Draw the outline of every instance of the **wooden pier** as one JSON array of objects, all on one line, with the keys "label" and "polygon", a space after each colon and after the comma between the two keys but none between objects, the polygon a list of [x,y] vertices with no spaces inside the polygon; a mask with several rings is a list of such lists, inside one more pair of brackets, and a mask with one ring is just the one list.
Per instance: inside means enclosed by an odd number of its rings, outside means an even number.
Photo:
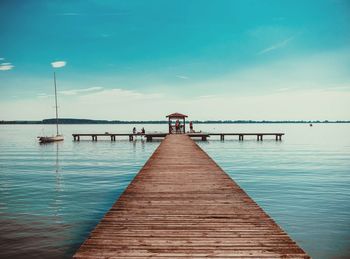
[{"label": "wooden pier", "polygon": [[281,141],[282,140],[282,136],[286,134],[282,133],[209,133],[210,136],[220,136],[220,140],[222,140],[222,142],[225,138],[225,136],[238,136],[240,141],[242,141],[244,140],[244,136],[255,136],[257,137],[257,141],[263,141],[263,136],[275,136],[275,140],[277,141]]},{"label": "wooden pier", "polygon": [[183,134],[173,134],[167,136],[117,201],[106,214],[73,257],[77,259],[85,258],[89,259],[144,258],[152,257],[163,258],[310,258],[228,175],[188,136]]},{"label": "wooden pier", "polygon": [[[152,133],[140,134],[118,133],[120,134],[114,133],[90,133],[86,134],[76,133],[72,134],[74,141],[80,141],[81,137],[88,137],[92,139],[92,141],[97,141],[97,137],[106,137],[111,139],[111,141],[116,141],[116,137],[128,137],[129,141],[133,141],[135,137],[140,136],[145,137],[147,141],[151,141],[155,138],[165,138],[169,133]],[[257,141],[263,141],[263,136],[275,136],[275,141],[281,141],[284,133],[210,133],[199,132],[195,133],[187,133],[187,135],[192,138],[198,138],[206,142],[210,136],[220,136],[220,140],[224,142],[225,136],[238,136],[239,141],[243,141],[245,136],[256,136]]]},{"label": "wooden pier", "polygon": [[107,133],[86,133],[80,134],[82,133],[76,134],[72,134],[74,141],[80,141],[81,139],[81,137],[89,137],[93,140],[91,141],[97,141],[97,137],[108,137],[112,140],[110,141],[116,141],[116,137],[128,137],[131,142],[135,136],[141,136],[144,134],[137,134],[119,133],[109,133],[105,132]]}]

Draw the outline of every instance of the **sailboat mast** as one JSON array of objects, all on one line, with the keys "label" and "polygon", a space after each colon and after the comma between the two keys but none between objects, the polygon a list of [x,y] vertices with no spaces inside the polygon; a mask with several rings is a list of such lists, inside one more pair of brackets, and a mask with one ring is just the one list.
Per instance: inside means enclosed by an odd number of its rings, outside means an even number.
[{"label": "sailboat mast", "polygon": [[54,70],[54,78],[55,94],[55,101],[56,117],[56,135],[60,134],[58,132],[58,111],[57,98],[57,94],[56,79],[56,75]]}]

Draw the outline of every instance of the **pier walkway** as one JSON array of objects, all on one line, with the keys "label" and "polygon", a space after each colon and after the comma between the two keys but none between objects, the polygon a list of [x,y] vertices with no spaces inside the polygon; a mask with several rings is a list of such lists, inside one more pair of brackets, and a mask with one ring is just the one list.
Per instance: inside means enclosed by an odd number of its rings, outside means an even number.
[{"label": "pier walkway", "polygon": [[[142,134],[120,133],[111,133],[105,132],[107,133],[76,133],[72,134],[74,141],[80,141],[80,137],[91,137],[92,141],[97,141],[97,137],[107,137],[111,139],[111,141],[116,141],[116,137],[128,137],[129,141],[133,141],[135,137],[141,136],[145,137],[147,141],[151,141],[155,138],[165,138],[169,133],[150,133]],[[197,132],[192,133],[183,133],[193,138],[199,138],[204,141],[207,141],[208,137],[213,136],[220,136],[220,140],[224,142],[225,136],[238,136],[239,141],[243,141],[245,136],[256,136],[258,141],[263,141],[263,136],[275,136],[276,141],[281,141],[284,133],[213,133]]]},{"label": "pier walkway", "polygon": [[215,162],[186,134],[177,134],[167,136],[117,201],[92,232],[73,257],[90,259],[105,258],[115,259],[120,258],[146,258],[150,257],[165,258],[309,258],[309,256],[215,163]]}]

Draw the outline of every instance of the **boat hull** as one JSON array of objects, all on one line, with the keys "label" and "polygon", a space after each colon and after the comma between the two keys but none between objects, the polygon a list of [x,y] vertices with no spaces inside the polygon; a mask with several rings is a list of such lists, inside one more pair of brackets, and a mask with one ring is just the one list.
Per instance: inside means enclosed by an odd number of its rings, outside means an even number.
[{"label": "boat hull", "polygon": [[58,136],[48,136],[38,137],[40,143],[48,143],[52,142],[63,141],[64,139],[65,138],[61,135],[56,135]]}]

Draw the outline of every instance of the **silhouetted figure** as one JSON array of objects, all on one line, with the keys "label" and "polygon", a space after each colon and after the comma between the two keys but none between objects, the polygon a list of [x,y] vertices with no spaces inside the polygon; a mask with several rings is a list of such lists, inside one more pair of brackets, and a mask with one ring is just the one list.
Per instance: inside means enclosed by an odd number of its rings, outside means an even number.
[{"label": "silhouetted figure", "polygon": [[176,133],[179,133],[180,128],[180,124],[179,120],[176,120],[175,127]]},{"label": "silhouetted figure", "polygon": [[133,134],[136,134],[137,131],[135,126],[133,129]]},{"label": "silhouetted figure", "polygon": [[194,132],[193,127],[193,123],[191,120],[189,124],[190,128],[190,133],[193,133]]},{"label": "silhouetted figure", "polygon": [[141,132],[143,134],[145,134],[145,130],[144,127],[142,127]]}]

